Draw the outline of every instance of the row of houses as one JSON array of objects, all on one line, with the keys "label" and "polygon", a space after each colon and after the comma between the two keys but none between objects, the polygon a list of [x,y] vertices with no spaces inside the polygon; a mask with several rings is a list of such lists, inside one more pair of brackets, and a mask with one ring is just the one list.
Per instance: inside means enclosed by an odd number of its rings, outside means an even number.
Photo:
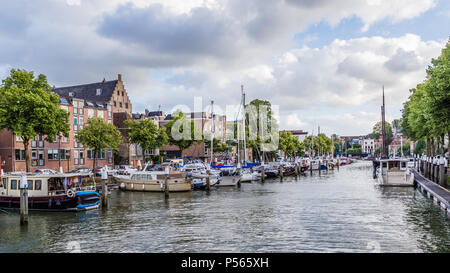
[{"label": "row of houses", "polygon": [[[378,139],[371,138],[371,134],[361,136],[341,136],[340,139],[342,143],[348,142],[353,148],[356,145],[361,148],[361,152],[370,155],[375,155],[376,150],[382,146],[382,136]],[[400,155],[401,151],[401,147],[404,143],[409,142],[410,144],[410,151],[413,151],[415,148],[415,142],[411,141],[404,136],[400,135],[401,134],[396,134],[391,142],[388,146],[388,155]]]},{"label": "row of houses", "polygon": [[[163,128],[173,118],[171,114],[166,114],[162,111],[151,111],[145,110],[145,113],[133,113],[133,106],[123,82],[121,73],[116,80],[107,81],[105,80],[95,83],[63,87],[53,87],[52,91],[60,96],[60,107],[69,112],[70,131],[68,137],[57,137],[53,143],[45,141],[44,136],[36,136],[31,142],[29,147],[31,162],[30,170],[43,169],[63,170],[65,172],[78,168],[93,168],[93,152],[76,141],[75,136],[84,126],[90,117],[102,117],[105,122],[112,123],[121,131],[123,140],[117,153],[107,150],[97,155],[97,166],[131,165],[136,166],[143,162],[144,156],[142,149],[138,145],[129,143],[126,136],[125,121],[129,120],[152,119],[159,128]],[[7,172],[26,170],[24,142],[5,128],[0,133],[0,155],[1,169]],[[225,115],[214,115],[204,112],[195,112],[191,113],[185,113],[204,134],[210,134],[213,120],[214,122],[214,137],[226,144],[228,122]],[[146,152],[145,156],[162,154],[165,158],[186,157],[206,160],[210,158],[210,146],[208,142],[196,143],[187,149],[181,151],[175,146],[171,145],[151,151]],[[228,158],[233,158],[236,154],[236,149],[231,146],[227,154]],[[214,160],[224,159],[224,153],[214,153]],[[247,159],[252,160],[251,151],[248,151]]]}]

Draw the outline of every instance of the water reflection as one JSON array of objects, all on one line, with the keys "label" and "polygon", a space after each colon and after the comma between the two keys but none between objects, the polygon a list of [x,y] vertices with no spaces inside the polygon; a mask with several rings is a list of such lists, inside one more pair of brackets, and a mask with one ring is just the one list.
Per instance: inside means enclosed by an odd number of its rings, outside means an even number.
[{"label": "water reflection", "polygon": [[70,252],[79,244],[80,252],[366,252],[370,251],[393,252],[450,252],[450,222],[440,208],[413,188],[380,188],[372,178],[371,163],[357,163],[333,171],[311,174],[307,172],[298,178],[285,177],[282,182],[278,179],[268,179],[263,183],[257,182],[245,183],[239,188],[213,188],[210,192],[198,191],[183,193],[171,193],[169,199],[164,199],[164,194],[114,191],[108,208],[84,213],[31,213],[28,231],[20,228],[18,215],[0,215],[0,252]]}]

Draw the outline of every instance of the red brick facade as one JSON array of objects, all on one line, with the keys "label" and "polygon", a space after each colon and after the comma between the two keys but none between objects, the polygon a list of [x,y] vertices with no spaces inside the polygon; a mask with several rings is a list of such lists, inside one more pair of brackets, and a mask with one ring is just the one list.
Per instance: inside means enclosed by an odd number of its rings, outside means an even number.
[{"label": "red brick facade", "polygon": [[[89,117],[102,117],[107,122],[112,122],[112,117],[111,106],[101,106],[94,104],[87,104],[85,100],[72,98],[69,103],[61,102],[60,107],[66,109],[70,114],[69,119],[70,129],[69,138],[57,138],[55,142],[51,143],[45,141],[43,137],[35,137],[29,145],[30,167],[31,172],[37,169],[52,169],[58,172],[61,167],[66,172],[76,168],[82,167],[93,168],[93,160],[91,151],[75,141],[75,137],[76,131],[82,128],[86,124]],[[1,168],[6,172],[26,170],[24,155],[24,145],[20,138],[15,136],[9,131],[5,129],[0,132],[0,154],[2,164]],[[99,156],[96,165],[101,166],[106,165],[113,166],[113,153],[110,151],[106,151]]]}]

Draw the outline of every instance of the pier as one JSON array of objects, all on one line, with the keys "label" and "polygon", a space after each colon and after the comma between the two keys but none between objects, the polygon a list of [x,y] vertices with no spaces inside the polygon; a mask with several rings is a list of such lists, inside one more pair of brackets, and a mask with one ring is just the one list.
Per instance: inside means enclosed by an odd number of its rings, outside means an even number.
[{"label": "pier", "polygon": [[414,179],[415,185],[421,192],[425,194],[430,198],[434,200],[439,205],[449,213],[450,213],[450,191],[439,185],[427,179],[415,170],[411,170],[414,175]]}]

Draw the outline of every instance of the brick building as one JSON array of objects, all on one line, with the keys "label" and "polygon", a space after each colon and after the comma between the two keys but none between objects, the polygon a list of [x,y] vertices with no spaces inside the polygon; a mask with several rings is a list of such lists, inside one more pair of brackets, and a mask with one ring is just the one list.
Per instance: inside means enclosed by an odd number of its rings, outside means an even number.
[{"label": "brick building", "polygon": [[[70,97],[65,98],[60,96],[60,107],[70,113],[69,118],[70,130],[68,138],[62,137],[57,137],[55,141],[51,143],[44,140],[44,136],[36,136],[29,145],[30,159],[30,171],[32,172],[37,169],[51,169],[58,171],[62,168],[64,172],[81,167],[93,168],[93,154],[91,150],[87,149],[80,144],[76,142],[75,137],[77,130],[82,129],[88,118],[95,117],[101,117],[107,122],[112,122],[112,118],[111,105],[99,104],[92,101]],[[5,129],[0,132],[0,155],[2,159],[2,169],[7,172],[18,171],[25,171],[26,169],[24,144],[20,137],[13,135],[11,131]],[[113,155],[111,150],[106,150],[99,154],[97,161],[98,166],[108,165],[113,167]]]}]

